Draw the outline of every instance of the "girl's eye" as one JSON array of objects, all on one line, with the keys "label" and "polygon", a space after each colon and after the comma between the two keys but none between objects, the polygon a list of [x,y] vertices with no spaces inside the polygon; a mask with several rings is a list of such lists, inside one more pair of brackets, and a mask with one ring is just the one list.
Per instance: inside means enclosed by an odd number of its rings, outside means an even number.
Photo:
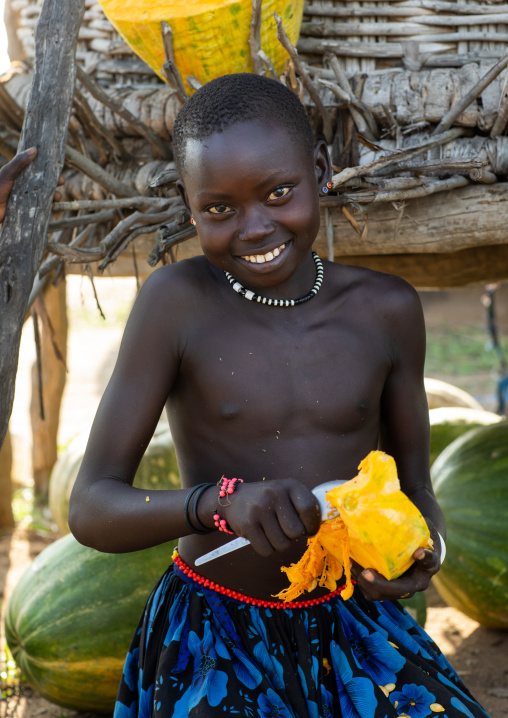
[{"label": "girl's eye", "polygon": [[231,207],[225,204],[219,204],[209,207],[207,211],[212,214],[225,214],[231,211]]},{"label": "girl's eye", "polygon": [[285,187],[280,187],[276,189],[269,195],[268,200],[280,199],[286,197],[290,192],[292,188],[288,186],[283,186]]}]

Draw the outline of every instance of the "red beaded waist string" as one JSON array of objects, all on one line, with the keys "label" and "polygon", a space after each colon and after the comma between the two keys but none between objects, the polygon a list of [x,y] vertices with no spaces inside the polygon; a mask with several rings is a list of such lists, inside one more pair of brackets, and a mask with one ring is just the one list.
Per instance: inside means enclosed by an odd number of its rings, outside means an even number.
[{"label": "red beaded waist string", "polygon": [[191,580],[209,589],[235,600],[259,607],[275,609],[292,609],[313,607],[330,601],[339,596],[345,587],[343,585],[334,591],[329,593],[324,596],[304,601],[292,601],[288,602],[276,601],[268,601],[257,599],[225,587],[201,576],[189,567],[180,557],[176,548],[173,554],[173,561],[177,573],[182,573]]}]

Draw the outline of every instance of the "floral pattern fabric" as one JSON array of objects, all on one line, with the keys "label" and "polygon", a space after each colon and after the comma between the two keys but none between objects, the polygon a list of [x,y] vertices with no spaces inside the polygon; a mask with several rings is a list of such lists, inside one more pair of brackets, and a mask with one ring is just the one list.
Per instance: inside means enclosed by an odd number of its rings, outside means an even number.
[{"label": "floral pattern fabric", "polygon": [[162,578],[150,597],[128,653],[113,718],[214,718],[239,715],[243,718],[488,718],[487,714],[471,696],[453,669],[429,637],[397,602],[374,603],[366,601],[359,590],[346,602],[339,597],[322,604],[299,609],[272,609],[254,606],[222,595],[191,580],[172,565]]}]

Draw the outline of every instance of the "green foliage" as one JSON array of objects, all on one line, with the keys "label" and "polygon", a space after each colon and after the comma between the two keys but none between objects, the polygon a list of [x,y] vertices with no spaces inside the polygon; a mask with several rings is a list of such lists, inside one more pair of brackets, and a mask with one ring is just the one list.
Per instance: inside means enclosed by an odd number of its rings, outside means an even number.
[{"label": "green foliage", "polygon": [[0,657],[0,700],[5,700],[13,696],[19,695],[22,690],[24,679],[20,670],[17,666],[7,645],[4,645],[2,653]]},{"label": "green foliage", "polygon": [[496,355],[492,350],[485,331],[481,326],[464,326],[457,329],[444,326],[441,329],[427,331],[427,351],[425,371],[426,376],[436,376],[440,374],[465,376],[481,372],[488,372],[496,369],[498,363]]},{"label": "green foliage", "polygon": [[13,494],[12,505],[13,514],[16,524],[21,524],[24,528],[46,534],[54,533],[55,527],[46,509],[39,506],[34,501],[33,488],[25,487],[15,491]]}]

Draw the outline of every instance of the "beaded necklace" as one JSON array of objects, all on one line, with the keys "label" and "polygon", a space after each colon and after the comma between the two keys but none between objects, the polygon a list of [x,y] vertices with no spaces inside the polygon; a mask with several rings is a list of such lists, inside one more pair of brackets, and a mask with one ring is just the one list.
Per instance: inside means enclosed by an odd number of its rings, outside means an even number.
[{"label": "beaded necklace", "polygon": [[305,303],[314,297],[318,292],[321,286],[323,278],[323,264],[316,252],[312,252],[312,256],[316,267],[316,279],[313,287],[308,294],[299,298],[294,300],[282,299],[273,299],[261,296],[247,289],[228,272],[224,271],[226,277],[236,292],[247,299],[251,301],[273,306],[282,306],[287,307],[294,306]]}]

